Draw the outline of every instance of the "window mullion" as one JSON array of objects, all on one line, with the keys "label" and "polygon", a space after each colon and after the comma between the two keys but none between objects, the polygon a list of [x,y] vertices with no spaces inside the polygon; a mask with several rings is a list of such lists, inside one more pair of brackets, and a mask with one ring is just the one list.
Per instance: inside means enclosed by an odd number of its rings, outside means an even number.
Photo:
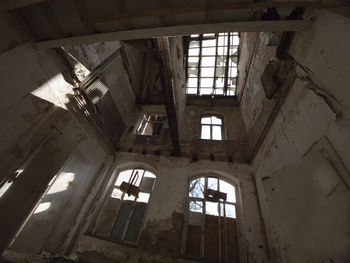
[{"label": "window mullion", "polygon": [[230,32],[228,33],[227,48],[226,59],[225,68],[224,85],[224,92],[225,96],[227,94],[228,84],[228,77],[229,61],[230,45],[230,34],[231,36]]},{"label": "window mullion", "polygon": [[200,35],[199,40],[199,53],[198,66],[198,70],[197,87],[197,95],[200,95],[200,91],[201,77],[201,68],[202,52],[202,45],[203,35]]},{"label": "window mullion", "polygon": [[216,93],[216,72],[217,64],[218,48],[218,34],[215,34],[216,38],[216,45],[215,58],[214,71],[213,86],[213,91],[215,95]]}]

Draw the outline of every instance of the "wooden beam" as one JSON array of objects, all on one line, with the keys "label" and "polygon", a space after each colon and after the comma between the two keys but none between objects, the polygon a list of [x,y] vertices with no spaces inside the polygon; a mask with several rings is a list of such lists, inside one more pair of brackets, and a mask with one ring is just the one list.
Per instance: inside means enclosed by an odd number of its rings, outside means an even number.
[{"label": "wooden beam", "polygon": [[[121,14],[120,11],[119,5],[119,1],[117,0],[115,0],[114,3],[115,12],[117,16]],[[126,26],[125,21],[124,19],[120,19],[119,21],[120,27],[122,30],[126,30]]]},{"label": "wooden beam", "polygon": [[10,11],[15,9],[24,7],[39,3],[44,2],[49,0],[0,0],[0,10],[3,11]]},{"label": "wooden beam", "polygon": [[[159,19],[160,23],[161,26],[165,26],[164,15],[159,15]],[[157,8],[159,9],[163,8],[163,0],[157,0]]]},{"label": "wooden beam", "polygon": [[211,4],[201,5],[195,6],[191,6],[172,8],[159,8],[152,10],[133,12],[126,13],[112,16],[108,16],[97,18],[92,18],[87,20],[87,23],[102,23],[109,22],[122,19],[130,19],[147,17],[154,16],[160,16],[169,15],[190,13],[201,12],[205,12],[209,9],[210,10],[229,10],[252,9],[256,9],[258,8],[263,9],[268,8],[291,7],[317,7],[322,5],[321,1],[299,1],[277,2],[241,2],[233,3]]},{"label": "wooden beam", "polygon": [[87,33],[92,33],[94,30],[91,29],[91,27],[87,21],[86,17],[80,6],[80,3],[79,5],[78,0],[72,0],[73,5],[76,12],[79,18]]},{"label": "wooden beam", "polygon": [[257,21],[237,22],[202,24],[175,26],[142,29],[95,34],[50,40],[36,43],[36,47],[41,48],[53,48],[63,46],[85,44],[100,42],[104,42],[120,40],[130,40],[137,39],[154,38],[172,36],[180,36],[194,34],[196,34],[230,32],[266,32],[274,31],[272,32],[295,31],[304,31],[309,29],[312,23],[311,21],[297,20],[285,20],[283,21]]},{"label": "wooden beam", "polygon": [[170,130],[172,144],[173,146],[173,156],[180,156],[180,148],[179,129],[178,122],[176,104],[177,106],[176,99],[175,88],[173,84],[173,72],[170,54],[169,40],[166,38],[159,38],[156,42],[156,46],[160,76],[161,82],[163,87],[163,91],[168,122]]}]

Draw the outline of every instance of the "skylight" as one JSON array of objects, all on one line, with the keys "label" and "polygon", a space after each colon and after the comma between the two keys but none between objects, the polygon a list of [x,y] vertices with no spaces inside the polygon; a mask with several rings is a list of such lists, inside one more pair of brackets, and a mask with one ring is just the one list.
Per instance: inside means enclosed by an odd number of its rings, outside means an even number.
[{"label": "skylight", "polygon": [[187,63],[186,67],[187,71],[187,87],[186,94],[203,95],[219,95],[232,96],[236,94],[237,74],[238,74],[237,67],[239,40],[239,36],[237,32],[232,32],[228,33],[220,33],[198,34],[192,35],[188,37],[188,42]]}]

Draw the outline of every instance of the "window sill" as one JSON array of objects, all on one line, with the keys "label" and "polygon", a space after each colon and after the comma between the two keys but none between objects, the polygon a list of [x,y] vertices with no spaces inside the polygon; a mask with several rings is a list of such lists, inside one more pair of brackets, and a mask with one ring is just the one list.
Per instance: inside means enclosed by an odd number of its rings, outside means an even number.
[{"label": "window sill", "polygon": [[119,245],[134,248],[138,248],[138,243],[124,242],[120,241],[116,241],[109,239],[109,238],[97,235],[96,234],[84,233],[84,235],[89,237],[94,238],[108,242]]}]

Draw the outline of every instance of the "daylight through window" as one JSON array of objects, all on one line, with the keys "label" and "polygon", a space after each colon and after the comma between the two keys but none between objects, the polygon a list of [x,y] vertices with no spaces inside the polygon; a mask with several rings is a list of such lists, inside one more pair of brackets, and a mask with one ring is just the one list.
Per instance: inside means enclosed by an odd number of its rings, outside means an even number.
[{"label": "daylight through window", "polygon": [[201,119],[201,139],[212,140],[222,140],[222,118],[221,118],[217,116],[202,116]]},{"label": "daylight through window", "polygon": [[237,76],[238,72],[237,67],[239,40],[239,36],[237,32],[231,32],[229,33],[214,33],[198,35],[200,34],[192,35],[187,38],[188,47],[187,58],[187,94],[206,95],[221,95],[232,96],[236,94]]},{"label": "daylight through window", "polygon": [[161,131],[162,128],[166,119],[166,116],[162,114],[155,113],[153,114],[147,115],[143,115],[143,116],[137,129],[136,133],[139,135],[158,136],[160,135]]},{"label": "daylight through window", "polygon": [[235,187],[225,181],[213,176],[202,177],[191,180],[189,184],[188,201],[188,218],[185,226],[187,229],[186,244],[184,247],[186,255],[204,258],[213,262],[238,262],[236,227],[236,198]]},{"label": "daylight through window", "polygon": [[152,173],[143,169],[132,169],[120,172],[117,179],[110,189],[110,194],[107,198],[104,208],[96,224],[96,229],[94,234],[107,238],[113,241],[128,243],[137,243],[140,233],[150,195],[153,190],[156,178],[156,176]]}]

